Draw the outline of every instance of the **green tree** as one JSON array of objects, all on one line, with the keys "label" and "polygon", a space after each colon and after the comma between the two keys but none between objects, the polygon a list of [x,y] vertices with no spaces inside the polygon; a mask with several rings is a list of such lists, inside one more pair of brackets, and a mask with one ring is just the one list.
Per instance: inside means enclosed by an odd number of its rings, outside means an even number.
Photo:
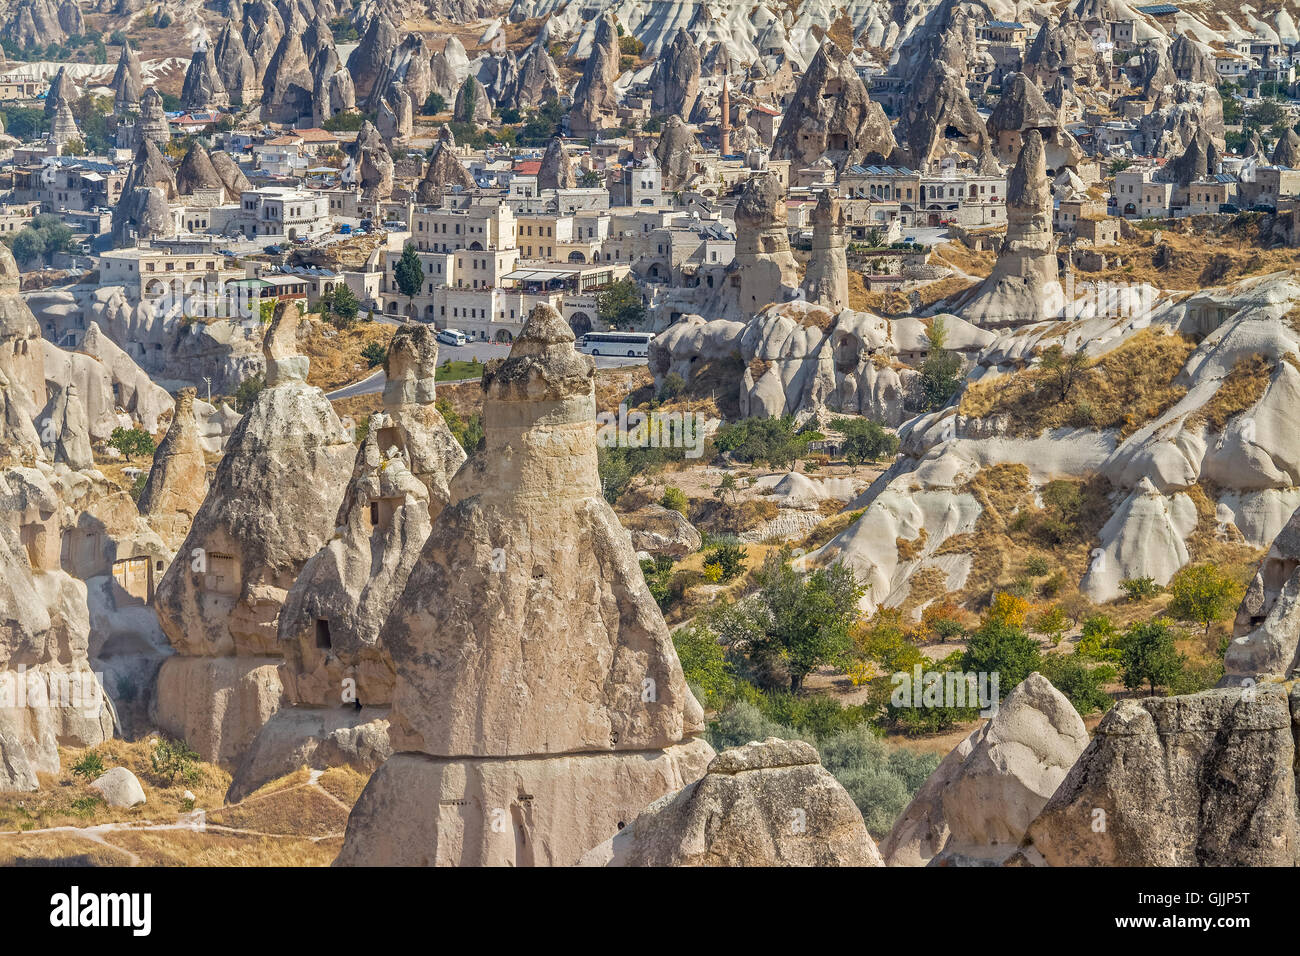
[{"label": "green tree", "polygon": [[19,265],[27,267],[44,263],[46,251],[44,237],[36,230],[25,226],[13,239],[11,243],[11,250]]},{"label": "green tree", "polygon": [[426,115],[436,115],[445,112],[448,104],[444,96],[435,91],[429,94],[424,103],[422,109],[422,113]]},{"label": "green tree", "polygon": [[1045,371],[1049,373],[1057,388],[1060,402],[1066,402],[1079,377],[1088,366],[1089,361],[1083,348],[1067,353],[1061,344],[1057,343],[1050,346],[1041,353],[1039,365]]},{"label": "green tree", "polygon": [[610,284],[596,293],[597,314],[604,322],[620,327],[629,327],[641,324],[645,319],[646,314],[639,286],[635,280],[628,276]]},{"label": "green tree", "polygon": [[251,408],[257,396],[264,387],[265,383],[263,375],[259,373],[248,377],[241,381],[234,394],[235,409],[242,414],[247,413]]},{"label": "green tree", "polygon": [[1039,614],[1034,623],[1034,631],[1048,637],[1053,645],[1057,645],[1068,626],[1068,619],[1060,605],[1053,604],[1050,608]]},{"label": "green tree", "polygon": [[29,142],[37,139],[49,131],[49,122],[42,109],[27,107],[15,107],[11,106],[0,109],[0,115],[3,115],[4,129],[6,133],[23,142]]},{"label": "green tree", "polygon": [[685,516],[689,505],[688,498],[680,488],[668,486],[665,490],[659,504],[664,508],[675,511]]},{"label": "green tree", "polygon": [[1023,629],[1004,619],[992,618],[985,621],[973,634],[961,662],[964,671],[999,675],[999,695],[1004,696],[1041,666],[1041,657],[1038,646]]},{"label": "green tree", "polygon": [[738,493],[738,484],[734,474],[729,471],[723,475],[718,486],[714,491],[714,495],[719,501],[723,501],[729,497],[733,506],[736,504]]},{"label": "green tree", "polygon": [[874,462],[897,453],[900,442],[897,436],[887,431],[878,423],[864,418],[835,418],[830,423],[830,428],[844,435],[843,450],[847,463],[854,468],[864,462]]},{"label": "green tree", "polygon": [[805,453],[808,444],[813,438],[814,432],[796,432],[793,416],[784,416],[779,418],[752,418],[722,426],[714,436],[714,446],[720,453],[729,453],[736,461],[747,462],[764,461],[773,467],[788,467]]},{"label": "green tree", "polygon": [[934,410],[945,407],[959,388],[961,383],[962,359],[955,353],[947,349],[947,327],[942,317],[937,317],[932,321],[928,334],[930,348],[926,358],[920,366],[920,387],[923,410]]},{"label": "green tree", "polygon": [[1238,603],[1237,585],[1214,565],[1206,563],[1184,567],[1175,574],[1169,585],[1169,590],[1173,596],[1168,611],[1179,620],[1202,624],[1207,635],[1212,623],[1225,617]]},{"label": "green tree", "polygon": [[378,342],[371,342],[364,347],[361,352],[362,357],[367,361],[368,367],[373,368],[384,363],[387,357],[388,350]]},{"label": "green tree", "polygon": [[701,623],[695,622],[689,625],[678,629],[672,635],[686,681],[697,693],[701,702],[706,708],[715,709],[722,707],[733,694],[736,681],[734,669],[727,659],[725,651],[712,631]]},{"label": "green tree", "polygon": [[454,119],[460,122],[473,123],[474,119],[479,87],[478,81],[471,75],[466,78],[461,87],[458,101],[455,105]]},{"label": "green tree", "polygon": [[155,443],[151,435],[138,425],[128,429],[117,427],[113,429],[108,444],[126,457],[129,462],[135,455],[146,456],[151,456],[156,449]]},{"label": "green tree", "polygon": [[394,270],[395,280],[402,294],[408,297],[408,304],[413,304],[413,297],[420,292],[423,281],[423,267],[414,246],[407,244]]},{"label": "green tree", "polygon": [[853,570],[842,563],[804,573],[791,566],[789,549],[770,552],[756,575],[757,594],[734,607],[732,622],[724,638],[733,649],[747,654],[770,672],[782,667],[788,673],[790,693],[798,694],[808,673],[817,667],[835,660],[851,646],[849,631],[858,615],[857,602],[866,589],[856,582]]},{"label": "green tree", "polygon": [[1177,651],[1172,630],[1167,621],[1159,618],[1149,622],[1136,623],[1129,628],[1122,641],[1120,665],[1123,685],[1132,691],[1138,689],[1144,682],[1148,684],[1151,695],[1155,695],[1158,686],[1168,686],[1178,677],[1187,659]]},{"label": "green tree", "polygon": [[332,290],[333,294],[330,299],[330,311],[348,323],[354,321],[357,317],[360,306],[359,300],[349,287],[341,283]]},{"label": "green tree", "polygon": [[1108,710],[1114,701],[1104,689],[1104,685],[1115,678],[1115,667],[1108,665],[1090,666],[1076,655],[1053,655],[1044,657],[1041,672],[1071,703],[1081,715]]}]

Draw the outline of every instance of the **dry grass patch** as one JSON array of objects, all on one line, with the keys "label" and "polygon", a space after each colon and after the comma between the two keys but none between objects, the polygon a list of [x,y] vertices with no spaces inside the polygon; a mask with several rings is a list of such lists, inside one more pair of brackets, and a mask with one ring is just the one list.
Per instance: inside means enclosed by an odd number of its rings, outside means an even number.
[{"label": "dry grass patch", "polygon": [[[0,830],[30,831],[65,826],[80,827],[119,822],[173,822],[189,808],[182,795],[188,790],[195,794],[195,807],[209,808],[220,807],[230,782],[229,774],[212,764],[196,763],[198,778],[190,782],[170,780],[153,772],[148,740],[126,741],[114,739],[93,748],[60,750],[61,771],[57,774],[38,774],[39,788],[36,792],[9,792],[0,794]],[[125,767],[139,779],[147,799],[147,803],[131,808],[110,808],[88,785],[91,781],[74,775],[71,770],[85,754],[93,751],[99,755],[106,770],[119,766]]]},{"label": "dry grass patch", "polygon": [[1078,375],[1067,401],[1062,402],[1055,374],[1036,367],[968,386],[959,406],[960,413],[977,418],[1006,415],[1011,435],[1034,436],[1049,428],[1077,426],[1084,420],[1096,429],[1116,428],[1125,437],[1168,409],[1186,394],[1186,388],[1172,383],[1196,346],[1189,337],[1147,328],[1093,362]]},{"label": "dry grass patch", "polygon": [[839,513],[822,521],[817,525],[796,546],[807,552],[822,547],[836,536],[846,530],[861,517],[865,509]]},{"label": "dry grass patch", "polygon": [[990,250],[976,251],[959,242],[944,242],[936,245],[931,254],[931,263],[941,264],[971,275],[985,278],[990,275],[997,258],[995,253]]},{"label": "dry grass patch", "polygon": [[[382,410],[382,391],[368,394],[351,396],[344,398],[331,400],[331,404],[340,419],[351,418],[353,422],[360,423],[372,414]],[[439,394],[443,391],[439,387]]]},{"label": "dry grass patch", "polygon": [[317,782],[320,787],[327,791],[340,801],[350,807],[356,803],[369,780],[369,774],[364,774],[349,766],[326,769]]},{"label": "dry grass patch", "polygon": [[1221,284],[1300,266],[1300,249],[1290,248],[1264,249],[1259,242],[1258,221],[1248,216],[1243,225],[1200,217],[1180,221],[1181,232],[1161,225],[1161,244],[1168,246],[1171,254],[1163,268],[1155,265],[1156,244],[1149,244],[1150,233],[1122,241],[1105,250],[1108,259],[1123,263],[1120,267],[1089,274],[1089,279],[1110,282],[1145,282],[1161,289],[1198,290],[1206,285],[1205,276],[1214,276],[1213,284]]},{"label": "dry grass patch", "polygon": [[359,322],[346,331],[338,331],[318,320],[312,320],[309,332],[299,339],[301,346],[310,360],[308,383],[328,391],[362,380],[380,368],[370,366],[361,353],[369,344],[378,344],[386,349],[396,330],[396,326],[375,322]]},{"label": "dry grass patch", "polygon": [[[964,583],[953,599],[971,610],[985,605],[995,591],[1022,591],[1028,599],[1060,604],[1075,618],[1088,602],[1078,593],[1078,583],[1086,570],[1098,532],[1111,513],[1108,484],[1102,478],[1086,482],[1061,480],[1049,482],[1037,490],[1043,504],[1039,507],[1025,465],[1005,464],[984,468],[959,490],[973,495],[983,508],[974,532],[947,538],[934,553],[969,555],[972,563]],[[1027,573],[1026,564],[1033,557],[1043,558],[1051,573],[1034,577]]]},{"label": "dry grass patch", "polygon": [[931,566],[925,566],[917,569],[908,579],[909,588],[907,596],[900,607],[904,620],[911,620],[911,615],[915,610],[931,601],[945,597],[948,593],[947,575],[938,568]]},{"label": "dry grass patch", "polygon": [[1255,406],[1263,396],[1268,387],[1276,365],[1259,353],[1246,358],[1239,359],[1211,398],[1188,421],[1189,425],[1205,424],[1213,431],[1222,431],[1229,419]]},{"label": "dry grass patch", "polygon": [[0,866],[11,867],[55,866],[78,867],[106,867],[127,865],[131,862],[128,856],[90,839],[70,833],[43,833],[26,835],[0,835]]},{"label": "dry grass patch", "polygon": [[316,840],[297,836],[277,837],[180,830],[167,831],[117,831],[104,835],[109,842],[136,855],[144,866],[300,867],[307,866],[330,866],[342,847],[342,835]]},{"label": "dry grass patch", "polygon": [[283,790],[262,797],[254,796],[242,802],[208,814],[208,822],[236,829],[255,831],[265,834],[322,837],[341,832],[346,828],[347,812],[328,796],[313,787],[302,786]]},{"label": "dry grass patch", "polygon": [[900,560],[913,560],[919,557],[923,552],[928,536],[927,528],[922,527],[917,537],[913,539],[899,538],[895,540]]}]

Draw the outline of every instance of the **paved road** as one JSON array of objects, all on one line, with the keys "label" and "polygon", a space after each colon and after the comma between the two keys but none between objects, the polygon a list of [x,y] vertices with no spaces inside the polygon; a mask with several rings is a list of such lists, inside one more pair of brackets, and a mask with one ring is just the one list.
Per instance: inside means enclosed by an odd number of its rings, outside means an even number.
[{"label": "paved road", "polygon": [[[483,363],[494,358],[505,358],[509,353],[509,345],[493,343],[476,342],[461,346],[439,345],[439,361],[466,361],[477,360]],[[362,380],[327,393],[328,399],[338,399],[382,392],[385,386],[386,378],[383,370],[378,370]],[[597,368],[617,368],[646,364],[646,358],[633,359],[616,357],[594,356]]]}]

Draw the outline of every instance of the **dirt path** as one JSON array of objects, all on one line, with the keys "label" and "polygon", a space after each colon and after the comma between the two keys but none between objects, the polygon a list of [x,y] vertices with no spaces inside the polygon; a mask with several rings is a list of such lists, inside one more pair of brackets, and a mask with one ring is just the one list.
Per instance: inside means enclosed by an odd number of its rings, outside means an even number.
[{"label": "dirt path", "polygon": [[[207,811],[198,808],[170,823],[160,823],[149,821],[128,821],[98,824],[86,827],[63,826],[29,830],[0,831],[0,838],[7,836],[25,837],[52,834],[66,835],[86,840],[126,856],[130,866],[141,866],[141,858],[131,851],[110,841],[105,835],[117,832],[153,832],[187,830],[198,832],[287,839],[305,839],[315,842],[344,836],[342,831],[307,837],[296,834],[272,833],[207,822]],[[313,770],[308,781],[222,807],[222,812],[302,789],[310,789],[323,796],[347,813],[352,809],[318,783],[323,771]]]}]

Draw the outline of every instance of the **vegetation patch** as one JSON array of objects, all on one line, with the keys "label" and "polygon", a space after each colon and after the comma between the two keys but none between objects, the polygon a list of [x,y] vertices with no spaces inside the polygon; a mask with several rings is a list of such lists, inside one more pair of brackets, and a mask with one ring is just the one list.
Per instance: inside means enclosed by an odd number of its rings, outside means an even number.
[{"label": "vegetation patch", "polygon": [[1124,438],[1167,410],[1185,395],[1187,389],[1173,383],[1196,345],[1189,337],[1165,333],[1157,329],[1145,329],[1095,361],[1086,362],[1063,388],[1061,370],[1040,365],[992,381],[975,383],[966,389],[959,406],[962,414],[976,418],[1005,415],[1011,435],[1035,436],[1049,428],[1078,427],[1083,408],[1088,424],[1097,429],[1117,429]]},{"label": "vegetation patch", "polygon": [[1253,407],[1263,398],[1277,366],[1263,355],[1255,354],[1249,357],[1238,359],[1210,400],[1188,419],[1188,425],[1204,424],[1212,431],[1222,431],[1231,418]]}]

